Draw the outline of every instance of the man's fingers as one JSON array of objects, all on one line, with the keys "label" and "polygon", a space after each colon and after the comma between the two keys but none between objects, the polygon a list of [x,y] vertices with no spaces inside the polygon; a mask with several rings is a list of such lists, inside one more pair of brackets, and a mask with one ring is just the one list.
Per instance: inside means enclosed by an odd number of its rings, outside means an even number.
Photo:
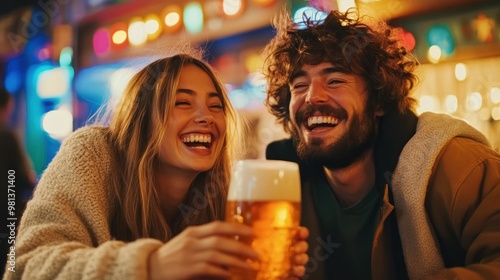
[{"label": "man's fingers", "polygon": [[309,230],[305,227],[299,226],[297,231],[296,236],[297,240],[306,240],[309,236]]}]

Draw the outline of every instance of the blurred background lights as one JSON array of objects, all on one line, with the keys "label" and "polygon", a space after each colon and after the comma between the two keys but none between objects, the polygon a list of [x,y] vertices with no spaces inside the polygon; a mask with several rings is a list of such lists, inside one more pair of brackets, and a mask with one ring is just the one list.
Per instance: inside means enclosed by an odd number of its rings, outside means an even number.
[{"label": "blurred background lights", "polygon": [[479,114],[479,119],[483,121],[487,121],[490,120],[491,116],[491,112],[489,108],[484,107],[480,109]]},{"label": "blurred background lights", "polygon": [[6,72],[4,81],[4,85],[7,90],[8,91],[13,94],[17,93],[21,88],[23,84],[24,80],[23,69],[22,71],[24,61],[22,56],[14,56],[9,59],[6,64]]},{"label": "blurred background lights", "polygon": [[222,19],[220,18],[211,18],[207,23],[207,27],[211,30],[218,30],[222,28]]},{"label": "blurred background lights", "polygon": [[438,101],[436,97],[434,96],[426,95],[422,95],[419,99],[419,106],[417,110],[417,113],[420,114],[424,112],[435,112],[438,107]]},{"label": "blurred background lights", "polygon": [[467,77],[467,69],[465,64],[463,63],[457,63],[455,66],[455,76],[458,81],[464,81]]},{"label": "blurred background lights", "polygon": [[482,104],[482,97],[480,93],[478,92],[473,92],[469,94],[468,95],[466,101],[466,110],[470,112],[474,112],[479,110],[481,108]]},{"label": "blurred background lights", "polygon": [[343,13],[344,13],[351,8],[356,8],[356,4],[354,0],[337,0],[337,2],[338,10]]},{"label": "blurred background lights", "polygon": [[242,109],[246,107],[249,103],[250,101],[248,96],[244,90],[240,89],[235,89],[231,91],[229,95],[229,98],[232,104],[238,109]]},{"label": "blurred background lights", "polygon": [[492,109],[491,114],[492,119],[496,121],[500,120],[500,106],[497,106]]},{"label": "blurred background lights", "polygon": [[403,34],[402,33],[403,38],[403,42],[404,46],[407,50],[408,51],[413,51],[416,45],[416,41],[414,36],[413,35],[413,34],[408,31],[404,30],[402,30]]},{"label": "blurred background lights", "polygon": [[162,29],[162,24],[161,26],[159,17],[154,14],[149,14],[145,19],[145,30],[147,34],[148,39],[151,40],[158,38],[161,33]]},{"label": "blurred background lights", "polygon": [[126,31],[122,30],[117,30],[117,31],[113,33],[112,38],[112,42],[115,44],[121,44],[126,41],[127,37],[127,35]]},{"label": "blurred background lights", "polygon": [[168,5],[163,11],[163,20],[164,24],[165,32],[170,33],[174,32],[178,30],[179,30],[182,25],[182,21],[181,17],[182,13],[182,9],[180,6],[176,5]]},{"label": "blurred background lights", "polygon": [[321,22],[327,17],[327,13],[320,11],[315,8],[307,6],[301,8],[296,11],[293,17],[293,21],[297,24],[299,28],[306,28],[305,21],[306,19],[310,19],[313,22]]},{"label": "blurred background lights", "polygon": [[114,50],[119,50],[127,46],[128,44],[128,34],[127,36],[128,25],[124,22],[117,22],[110,27],[111,39],[112,44],[111,45],[111,49]]},{"label": "blurred background lights", "polygon": [[202,7],[200,3],[196,2],[192,2],[187,4],[184,8],[183,18],[184,20],[184,25],[186,29],[189,33],[198,33],[202,31],[204,22],[204,17]]},{"label": "blurred background lights", "polygon": [[435,45],[440,47],[441,51],[446,56],[452,55],[455,50],[455,46],[453,36],[449,27],[445,24],[438,24],[440,25],[435,25],[430,28],[426,35],[427,42],[431,46]]},{"label": "blurred background lights", "polygon": [[44,61],[50,58],[51,56],[51,51],[48,47],[44,47],[38,51],[38,57],[39,61]]},{"label": "blurred background lights", "polygon": [[65,68],[58,67],[50,70],[46,70],[42,72],[38,75],[38,79],[36,83],[36,91],[41,98],[55,98],[62,97],[65,93],[69,92],[71,85],[70,75],[69,70]]},{"label": "blurred background lights", "polygon": [[73,53],[73,49],[70,47],[64,47],[61,51],[59,60],[59,64],[62,66],[70,66],[72,62]]},{"label": "blurred background lights", "polygon": [[430,62],[435,63],[439,62],[440,59],[442,54],[440,46],[434,45],[430,47],[428,51],[428,58]]},{"label": "blurred background lights", "polygon": [[110,87],[111,95],[113,100],[117,100],[122,95],[124,91],[126,86],[132,78],[133,76],[136,72],[131,68],[124,67],[119,69],[118,69],[111,74],[110,79]]},{"label": "blurred background lights", "polygon": [[109,33],[106,29],[102,28],[97,30],[94,34],[93,39],[93,45],[94,51],[97,56],[101,56],[109,52],[110,46],[110,35]]},{"label": "blurred background lights", "polygon": [[60,140],[64,139],[67,136],[73,131],[73,117],[71,113],[68,109],[64,108],[58,108],[60,109],[53,110],[46,113],[42,116],[42,126],[43,130],[49,134],[52,138]]},{"label": "blurred background lights", "polygon": [[500,88],[496,87],[492,87],[489,92],[490,96],[490,100],[495,104],[500,103]]},{"label": "blurred background lights", "polygon": [[450,113],[454,113],[457,111],[458,107],[458,101],[457,96],[453,95],[447,95],[445,99],[445,106],[446,112]]},{"label": "blurred background lights", "polygon": [[234,16],[240,14],[243,10],[243,4],[244,4],[242,0],[222,0],[222,7],[223,13],[227,16]]},{"label": "blurred background lights", "polygon": [[275,3],[277,1],[275,0],[252,0],[253,2],[254,3],[259,6],[266,7],[271,5]]},{"label": "blurred background lights", "polygon": [[128,38],[131,45],[137,46],[141,45],[146,42],[147,38],[147,34],[145,28],[145,24],[142,20],[138,19],[133,19],[128,28]]},{"label": "blurred background lights", "polygon": [[168,13],[165,18],[165,24],[168,26],[173,26],[177,24],[180,20],[180,15],[178,13],[172,12],[170,13]]}]

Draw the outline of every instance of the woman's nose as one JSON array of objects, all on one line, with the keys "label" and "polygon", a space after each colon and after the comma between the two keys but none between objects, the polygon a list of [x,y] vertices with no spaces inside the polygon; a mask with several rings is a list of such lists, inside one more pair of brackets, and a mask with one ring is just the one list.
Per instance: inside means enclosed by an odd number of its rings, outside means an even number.
[{"label": "woman's nose", "polygon": [[212,124],[214,120],[214,118],[210,111],[205,109],[204,111],[203,109],[199,111],[195,117],[194,121],[197,123],[204,124]]}]

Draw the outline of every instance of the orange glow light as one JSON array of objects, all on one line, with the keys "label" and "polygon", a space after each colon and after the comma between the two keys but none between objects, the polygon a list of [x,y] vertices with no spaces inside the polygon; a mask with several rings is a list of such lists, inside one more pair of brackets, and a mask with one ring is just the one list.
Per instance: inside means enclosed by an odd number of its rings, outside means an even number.
[{"label": "orange glow light", "polygon": [[123,48],[127,46],[128,44],[128,39],[127,41],[128,36],[127,31],[128,27],[126,23],[124,22],[118,22],[111,26],[110,30],[111,36],[111,42],[112,40],[111,48],[114,50],[118,50]]},{"label": "orange glow light", "polygon": [[178,31],[182,26],[182,9],[180,6],[176,5],[170,5],[163,10],[161,19],[162,17],[164,25],[165,26],[163,26],[166,33],[172,33]]}]

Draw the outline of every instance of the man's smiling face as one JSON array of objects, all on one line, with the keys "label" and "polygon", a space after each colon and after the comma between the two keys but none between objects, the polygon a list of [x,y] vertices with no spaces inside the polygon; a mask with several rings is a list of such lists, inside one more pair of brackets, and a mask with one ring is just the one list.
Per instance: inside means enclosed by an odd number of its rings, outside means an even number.
[{"label": "man's smiling face", "polygon": [[375,111],[372,105],[367,108],[368,100],[367,84],[361,76],[349,73],[327,62],[315,65],[305,65],[295,74],[291,77],[290,86],[291,98],[289,107],[294,140],[297,144],[297,152],[302,159],[312,164],[320,164],[330,168],[343,168],[361,159],[372,146],[376,135],[376,119],[381,113]]}]

